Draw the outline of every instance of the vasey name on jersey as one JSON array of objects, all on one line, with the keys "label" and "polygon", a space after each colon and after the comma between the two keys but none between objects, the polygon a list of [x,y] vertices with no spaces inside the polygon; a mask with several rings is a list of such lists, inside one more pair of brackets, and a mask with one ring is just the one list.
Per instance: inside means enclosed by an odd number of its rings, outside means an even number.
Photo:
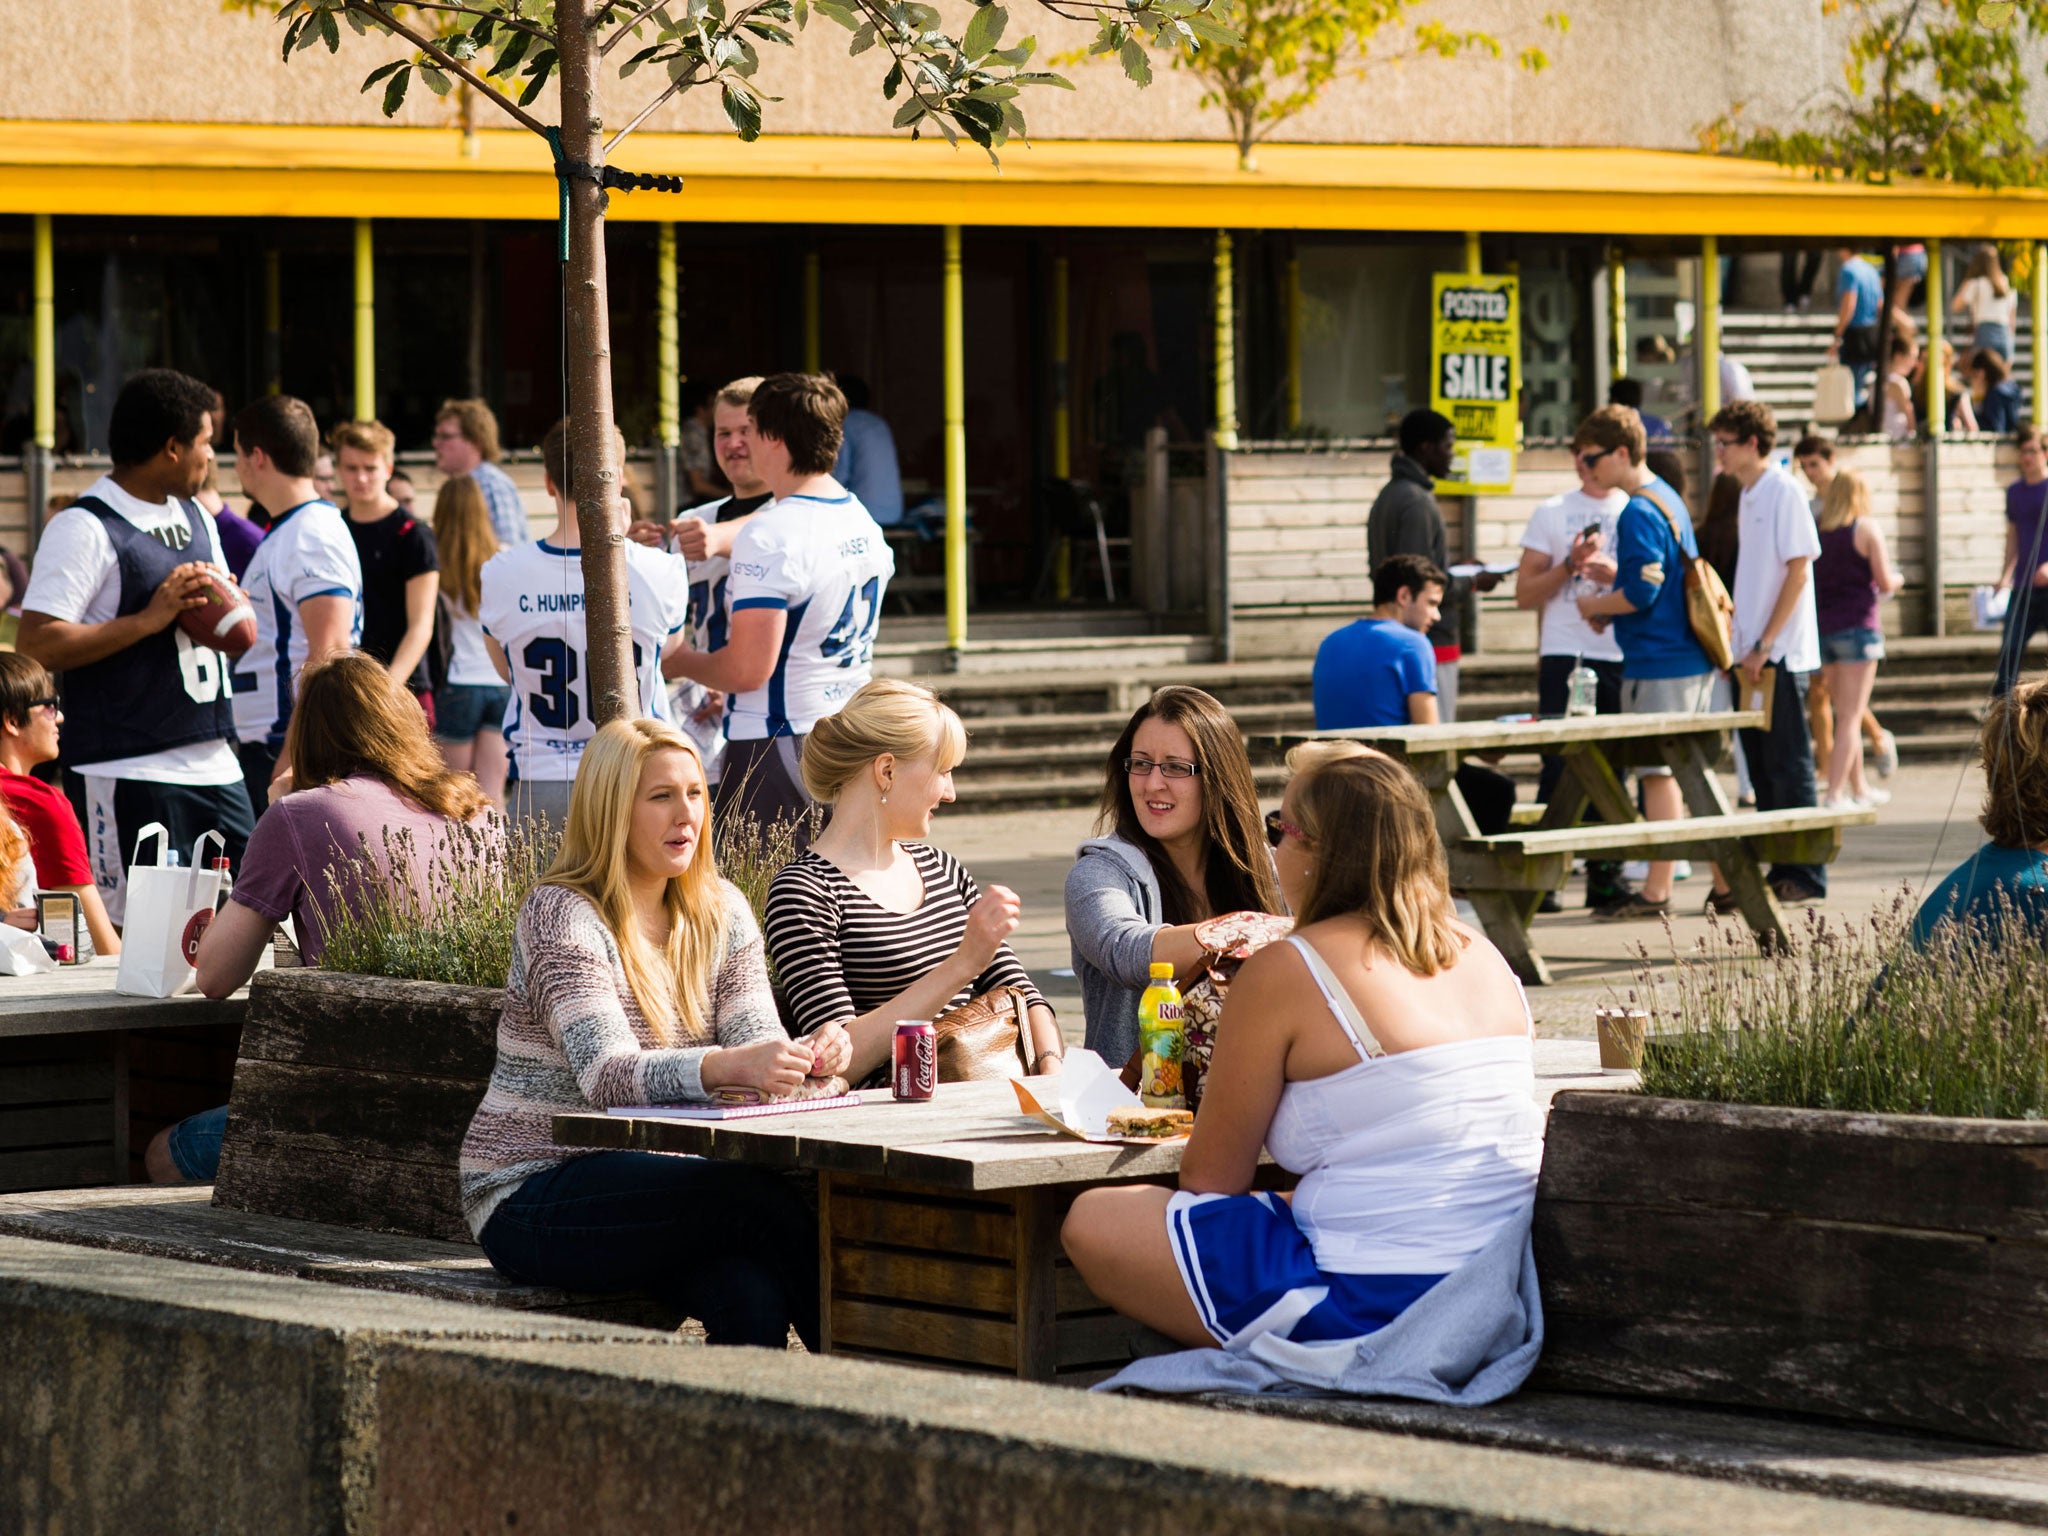
[{"label": "vasey name on jersey", "polygon": [[842,541],[838,547],[838,553],[843,559],[868,554],[873,547],[872,541],[863,536]]},{"label": "vasey name on jersey", "polygon": [[584,606],[584,594],[580,591],[558,593],[521,594],[518,599],[518,608],[521,613],[564,613],[581,611]]}]

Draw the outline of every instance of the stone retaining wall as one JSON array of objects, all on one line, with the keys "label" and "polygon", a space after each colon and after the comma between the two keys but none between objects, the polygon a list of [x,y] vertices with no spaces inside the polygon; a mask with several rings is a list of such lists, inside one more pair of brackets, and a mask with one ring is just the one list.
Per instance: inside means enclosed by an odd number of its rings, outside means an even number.
[{"label": "stone retaining wall", "polygon": [[695,1349],[650,1331],[539,1318],[60,1244],[0,1238],[0,1511],[0,1525],[28,1536],[168,1531],[419,1536],[514,1530],[523,1536],[736,1531],[753,1536],[935,1536],[939,1533],[1059,1532],[1059,1536],[1332,1536],[1336,1533],[1642,1533],[1646,1536],[1816,1536],[1854,1526],[1862,1536],[1986,1532],[2007,1527],[1494,1449],[1090,1395],[1063,1389],[767,1351]]}]

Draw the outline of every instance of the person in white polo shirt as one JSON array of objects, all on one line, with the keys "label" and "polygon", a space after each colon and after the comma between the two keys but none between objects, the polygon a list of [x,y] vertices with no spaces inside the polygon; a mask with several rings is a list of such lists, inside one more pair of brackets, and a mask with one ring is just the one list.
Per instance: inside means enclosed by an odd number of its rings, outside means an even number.
[{"label": "person in white polo shirt", "polygon": [[[1812,567],[1820,552],[1818,531],[1806,498],[1786,469],[1770,461],[1776,426],[1772,409],[1758,400],[1726,404],[1709,423],[1718,468],[1741,482],[1738,555],[1733,596],[1732,644],[1739,687],[1755,687],[1767,667],[1775,670],[1769,727],[1740,732],[1759,811],[1813,807],[1817,802],[1814,759],[1807,712],[1807,689],[1821,662]],[[1778,864],[1769,873],[1770,884],[1781,903],[1810,902],[1826,897],[1826,866]]]}]

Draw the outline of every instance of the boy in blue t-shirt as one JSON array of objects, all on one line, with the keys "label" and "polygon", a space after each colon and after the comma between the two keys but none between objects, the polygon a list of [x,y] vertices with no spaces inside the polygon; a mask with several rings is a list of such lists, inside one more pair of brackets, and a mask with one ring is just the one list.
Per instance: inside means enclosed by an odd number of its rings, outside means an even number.
[{"label": "boy in blue t-shirt", "polygon": [[[1597,628],[1611,622],[1623,652],[1623,713],[1702,713],[1710,708],[1714,673],[1710,659],[1693,635],[1684,594],[1684,559],[1698,553],[1690,516],[1679,493],[1645,466],[1646,436],[1635,411],[1611,404],[1594,412],[1579,424],[1573,450],[1597,491],[1623,490],[1629,498],[1617,522],[1617,576],[1611,591],[1579,599],[1580,615]],[[1641,889],[1593,912],[1597,921],[1660,917],[1669,912],[1674,866],[1672,861],[1653,861]],[[1682,796],[1669,768],[1638,768],[1645,820],[1677,820],[1685,814]]]},{"label": "boy in blue t-shirt", "polygon": [[[1413,553],[1391,556],[1374,571],[1374,615],[1333,632],[1320,644],[1312,673],[1316,724],[1318,731],[1439,724],[1435,651],[1427,633],[1437,620],[1448,581],[1445,572],[1431,560]],[[1495,835],[1508,829],[1517,792],[1511,778],[1478,764],[1466,763],[1458,768],[1455,781],[1481,835]]]},{"label": "boy in blue t-shirt", "polygon": [[1374,571],[1374,616],[1359,620],[1327,636],[1318,649],[1312,675],[1316,726],[1319,731],[1439,723],[1434,650],[1426,635],[1438,617],[1448,578],[1442,569],[1422,555],[1404,554],[1389,557]]}]

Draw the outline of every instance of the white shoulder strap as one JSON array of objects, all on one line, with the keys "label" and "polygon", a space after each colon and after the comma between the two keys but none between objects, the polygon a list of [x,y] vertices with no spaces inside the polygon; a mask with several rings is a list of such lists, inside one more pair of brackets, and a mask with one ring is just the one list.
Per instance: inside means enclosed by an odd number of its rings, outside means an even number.
[{"label": "white shoulder strap", "polygon": [[1324,960],[1306,940],[1298,936],[1290,936],[1289,941],[1301,954],[1312,976],[1334,1015],[1362,1058],[1370,1060],[1385,1054],[1347,992]]}]

